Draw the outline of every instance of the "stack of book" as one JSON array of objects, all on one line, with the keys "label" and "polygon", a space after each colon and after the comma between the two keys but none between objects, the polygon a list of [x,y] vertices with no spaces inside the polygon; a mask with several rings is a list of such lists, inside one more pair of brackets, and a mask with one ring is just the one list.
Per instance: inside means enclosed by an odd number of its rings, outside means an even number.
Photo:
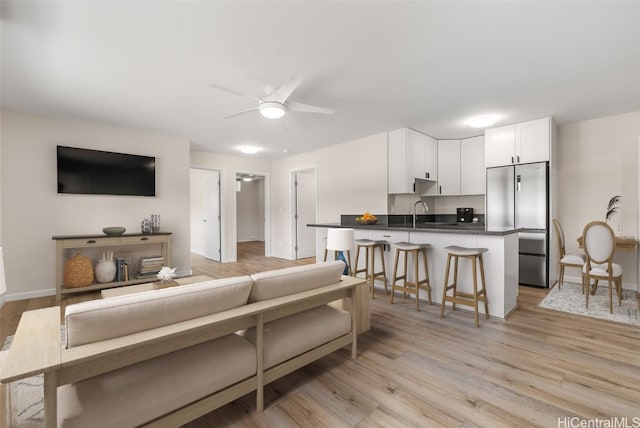
[{"label": "stack of book", "polygon": [[138,264],[138,270],[136,274],[136,278],[155,277],[160,270],[163,266],[164,261],[163,257],[159,256],[152,257],[140,257]]},{"label": "stack of book", "polygon": [[129,274],[128,265],[125,259],[123,258],[116,258],[116,281],[128,281],[129,279]]}]

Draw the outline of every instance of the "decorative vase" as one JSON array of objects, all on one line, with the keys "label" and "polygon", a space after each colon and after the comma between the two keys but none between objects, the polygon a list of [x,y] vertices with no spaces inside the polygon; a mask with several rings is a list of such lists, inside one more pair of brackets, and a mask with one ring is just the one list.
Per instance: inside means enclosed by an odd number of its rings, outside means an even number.
[{"label": "decorative vase", "polygon": [[102,283],[112,282],[114,280],[116,273],[116,265],[114,261],[110,260],[101,260],[96,264],[95,269],[95,275],[97,282]]},{"label": "decorative vase", "polygon": [[144,218],[141,223],[141,229],[142,233],[151,233],[151,223],[149,219],[150,218]]},{"label": "decorative vase", "polygon": [[160,215],[156,214],[151,214],[151,229],[152,233],[158,233],[160,230]]}]

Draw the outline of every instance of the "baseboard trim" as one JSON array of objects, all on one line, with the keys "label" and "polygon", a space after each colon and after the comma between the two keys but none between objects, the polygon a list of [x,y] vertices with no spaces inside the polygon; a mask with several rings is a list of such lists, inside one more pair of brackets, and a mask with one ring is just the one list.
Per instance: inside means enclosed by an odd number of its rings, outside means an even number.
[{"label": "baseboard trim", "polygon": [[7,294],[5,300],[7,302],[34,298],[50,296],[54,296],[56,294],[55,289],[51,288],[53,289],[48,289],[32,291],[21,293],[17,293]]}]

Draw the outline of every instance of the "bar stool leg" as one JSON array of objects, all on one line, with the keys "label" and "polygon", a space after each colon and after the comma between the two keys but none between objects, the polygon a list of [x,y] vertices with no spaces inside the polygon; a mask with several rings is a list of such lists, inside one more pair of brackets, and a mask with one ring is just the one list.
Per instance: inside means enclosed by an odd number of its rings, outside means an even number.
[{"label": "bar stool leg", "polygon": [[444,318],[444,313],[445,305],[446,301],[447,291],[449,287],[449,282],[448,284],[450,269],[450,264],[452,256],[453,255],[449,254],[447,256],[447,261],[446,265],[444,282],[443,291],[443,295],[441,305],[440,318]]},{"label": "bar stool leg", "polygon": [[[457,288],[458,268],[459,258],[458,256],[454,256],[454,280],[452,286],[453,284],[453,297],[457,296]],[[456,303],[454,299],[452,306],[452,309],[455,310],[456,308]]]},{"label": "bar stool leg", "polygon": [[408,267],[408,259],[409,255],[407,251],[403,251],[404,261],[404,266],[403,285],[405,290],[403,290],[403,296],[406,300],[407,296],[406,289],[407,285]]},{"label": "bar stool leg", "polygon": [[472,257],[473,280],[473,296],[474,310],[476,327],[479,327],[478,306],[478,301],[477,278],[477,270],[476,261],[477,257]]},{"label": "bar stool leg", "polygon": [[394,289],[397,279],[397,271],[400,251],[396,249],[395,255],[395,259],[393,271],[393,277],[391,285],[391,294],[390,303],[393,304],[393,301],[395,293],[395,287]]},{"label": "bar stool leg", "polygon": [[412,254],[412,258],[414,258],[414,272],[415,286],[416,306],[416,310],[419,311],[419,278],[418,273],[419,275],[418,262],[418,251],[413,249],[410,253]]},{"label": "bar stool leg", "polygon": [[374,299],[375,297],[373,279],[373,270],[371,274],[369,273],[369,269],[370,253],[372,248],[371,246],[367,246],[365,250],[365,260],[366,264],[365,277],[367,281],[370,285],[371,293],[371,298]]},{"label": "bar stool leg", "polygon": [[[379,248],[380,250],[381,257],[382,271],[384,283],[385,295],[388,294],[387,283],[387,277],[385,264],[384,257],[384,244],[380,244]],[[375,250],[374,252],[374,259],[375,257]]]},{"label": "bar stool leg", "polygon": [[356,276],[358,272],[358,266],[359,258],[361,247],[358,245],[356,248],[354,269],[352,271],[352,276]]},{"label": "bar stool leg", "polygon": [[425,274],[425,278],[426,282],[425,283],[428,296],[428,301],[431,306],[432,304],[431,293],[430,280],[428,266],[427,256],[427,252],[426,248],[425,248],[421,250],[423,257],[424,266]]},{"label": "bar stool leg", "polygon": [[486,287],[485,279],[485,275],[483,261],[483,256],[484,255],[480,254],[479,259],[480,270],[481,274],[482,288],[481,292],[483,296],[484,300],[485,311],[486,319],[489,319],[490,315],[489,316],[488,301]]}]

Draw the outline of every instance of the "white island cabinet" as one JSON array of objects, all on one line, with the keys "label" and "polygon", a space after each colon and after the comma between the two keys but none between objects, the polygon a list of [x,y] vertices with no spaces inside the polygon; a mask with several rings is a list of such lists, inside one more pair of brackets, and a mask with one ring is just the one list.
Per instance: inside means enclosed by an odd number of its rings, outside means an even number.
[{"label": "white island cabinet", "polygon": [[[453,233],[432,233],[422,230],[410,233],[410,243],[429,243],[432,248],[428,251],[432,296],[433,301],[439,304],[442,300],[446,263],[446,254],[443,249],[447,246],[454,245],[465,247],[479,247],[486,248],[490,251],[483,253],[487,294],[490,316],[506,319],[517,306],[518,286],[518,234],[496,235]],[[460,259],[458,274],[458,291],[472,293],[472,272],[470,260]],[[453,264],[448,281],[453,282]],[[480,303],[479,308],[480,313],[484,313],[484,306]]]},{"label": "white island cabinet", "polygon": [[[446,254],[443,249],[451,244],[466,247],[483,247],[488,249],[484,256],[485,277],[490,316],[505,320],[517,307],[519,262],[518,255],[518,234],[516,230],[486,230],[482,227],[468,229],[452,227],[417,228],[405,227],[388,227],[384,225],[375,225],[371,226],[361,225],[315,224],[309,226],[318,228],[317,260],[321,262],[324,251],[324,243],[323,238],[330,227],[353,227],[355,231],[355,238],[383,239],[390,243],[405,241],[416,243],[427,243],[432,246],[428,251],[428,261],[433,303],[439,305],[442,300],[446,262]],[[472,278],[471,263],[467,260],[459,260],[458,290],[472,292]],[[388,247],[385,253],[385,259],[388,283],[391,284],[393,264],[395,255],[393,247]],[[376,298],[382,294],[384,289],[381,281],[376,281]],[[427,298],[425,290],[420,290],[420,297],[426,304]],[[360,267],[364,267],[364,255],[359,262]],[[424,274],[422,266],[419,266],[421,279]],[[484,307],[480,304],[479,311],[484,314]],[[409,269],[409,276],[412,281],[413,271]],[[449,278],[451,283],[453,276],[453,270]],[[376,255],[376,264],[380,260]],[[334,258],[330,253],[329,258]]]}]

